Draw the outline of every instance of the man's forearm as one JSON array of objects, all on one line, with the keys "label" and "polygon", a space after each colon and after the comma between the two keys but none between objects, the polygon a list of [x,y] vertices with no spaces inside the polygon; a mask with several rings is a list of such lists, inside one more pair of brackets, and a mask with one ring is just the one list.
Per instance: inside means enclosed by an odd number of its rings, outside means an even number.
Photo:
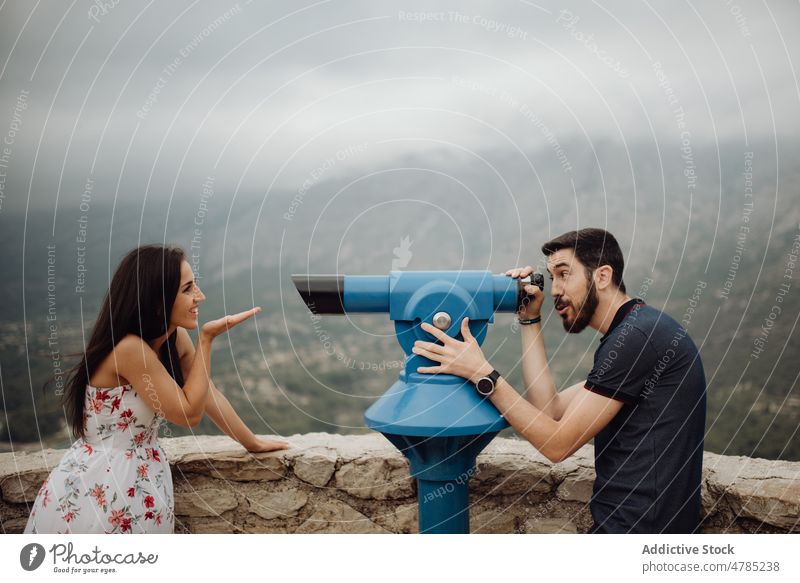
[{"label": "man's forearm", "polygon": [[255,440],[255,436],[236,413],[232,406],[225,396],[218,390],[213,383],[211,383],[206,405],[206,413],[219,428],[230,437],[247,448]]},{"label": "man's forearm", "polygon": [[521,325],[522,360],[523,379],[525,386],[525,395],[529,402],[535,407],[554,419],[559,419],[563,411],[558,402],[558,395],[548,363],[540,323],[527,325]]},{"label": "man's forearm", "polygon": [[559,423],[543,411],[522,398],[502,376],[490,398],[497,409],[515,430],[551,461],[559,461],[563,453],[563,447],[559,440]]}]

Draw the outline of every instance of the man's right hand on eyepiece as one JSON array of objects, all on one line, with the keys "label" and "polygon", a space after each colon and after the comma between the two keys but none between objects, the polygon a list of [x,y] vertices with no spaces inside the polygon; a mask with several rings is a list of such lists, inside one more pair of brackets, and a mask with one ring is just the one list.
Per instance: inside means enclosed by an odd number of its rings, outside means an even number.
[{"label": "man's right hand on eyepiece", "polygon": [[[524,287],[525,292],[532,297],[527,297],[518,313],[518,317],[523,320],[532,319],[540,316],[541,308],[545,298],[543,291],[536,285],[529,284]],[[520,279],[530,276],[535,270],[530,266],[518,268],[514,268],[507,271],[505,275]]]}]

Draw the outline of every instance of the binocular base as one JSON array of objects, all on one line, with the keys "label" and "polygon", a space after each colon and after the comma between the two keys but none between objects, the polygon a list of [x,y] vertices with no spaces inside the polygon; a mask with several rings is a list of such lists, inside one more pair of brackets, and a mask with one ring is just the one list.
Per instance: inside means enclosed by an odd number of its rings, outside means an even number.
[{"label": "binocular base", "polygon": [[450,375],[424,375],[404,372],[400,379],[376,402],[364,413],[367,426],[385,435],[409,460],[411,473],[418,481],[419,533],[450,534],[469,534],[469,479],[475,472],[476,457],[507,423],[490,401],[480,396],[469,381]]},{"label": "binocular base", "polygon": [[419,532],[429,534],[469,534],[469,480],[476,472],[475,458],[498,433],[492,432],[479,435],[442,437],[426,437],[383,434],[409,459],[412,475],[417,479]]},{"label": "binocular base", "polygon": [[366,426],[381,433],[411,436],[443,437],[450,436],[473,436],[491,432],[497,432],[509,426],[491,402],[479,395],[470,381],[451,375],[424,375],[415,373],[405,374],[366,411],[364,415]]}]

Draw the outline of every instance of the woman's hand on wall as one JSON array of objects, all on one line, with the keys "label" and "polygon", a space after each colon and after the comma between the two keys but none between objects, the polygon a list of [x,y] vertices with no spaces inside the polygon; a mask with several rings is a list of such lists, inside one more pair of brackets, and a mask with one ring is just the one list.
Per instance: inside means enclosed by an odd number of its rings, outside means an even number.
[{"label": "woman's hand on wall", "polygon": [[272,440],[256,437],[252,443],[244,444],[247,450],[252,453],[261,453],[288,449],[292,446],[288,442],[277,440]]}]

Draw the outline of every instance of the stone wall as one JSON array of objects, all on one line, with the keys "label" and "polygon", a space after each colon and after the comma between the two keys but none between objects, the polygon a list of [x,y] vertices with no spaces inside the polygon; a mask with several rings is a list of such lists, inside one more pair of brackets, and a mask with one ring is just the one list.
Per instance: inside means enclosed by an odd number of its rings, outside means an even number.
[{"label": "stone wall", "polygon": [[[412,533],[417,531],[417,504],[414,481],[409,477],[407,460],[379,434],[347,436],[317,433],[290,437],[293,449],[275,453],[251,455],[227,437],[201,436],[161,440],[171,462],[175,488],[176,532],[187,533],[388,533]],[[592,447],[587,445],[563,463],[552,464],[525,442],[512,439],[495,439],[478,458],[477,469],[470,482],[472,532],[489,533],[584,533],[591,523],[588,507],[594,476]],[[703,492],[704,532],[800,532],[800,463],[705,454]],[[23,532],[29,506],[52,466],[60,460],[64,450],[46,450],[38,453],[0,454],[0,521],[3,533]]]}]

